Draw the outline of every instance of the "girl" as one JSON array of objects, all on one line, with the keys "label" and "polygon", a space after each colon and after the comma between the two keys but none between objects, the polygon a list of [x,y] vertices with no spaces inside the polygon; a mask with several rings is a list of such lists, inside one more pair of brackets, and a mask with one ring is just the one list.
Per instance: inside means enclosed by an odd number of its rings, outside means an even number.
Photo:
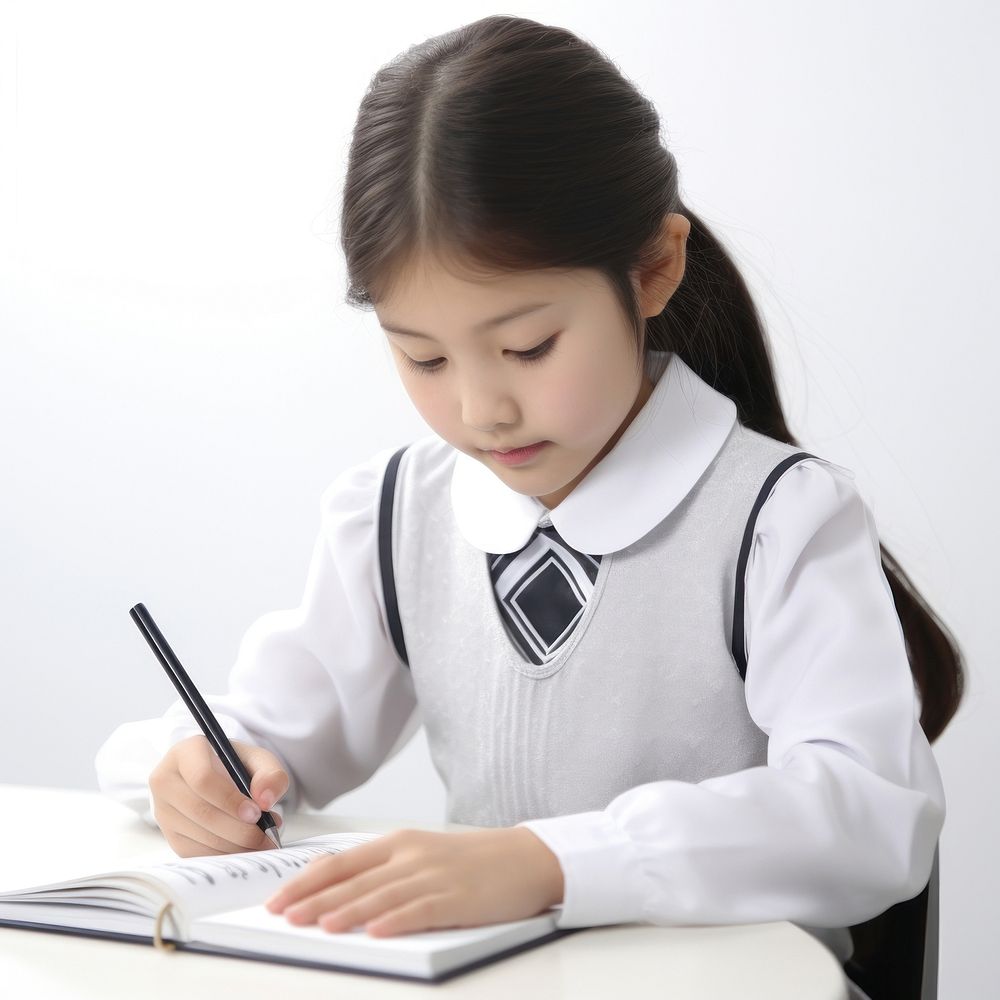
[{"label": "girl", "polygon": [[[497,15],[414,46],[375,75],[361,105],[349,158],[341,223],[352,304],[375,310],[407,393],[434,433],[346,470],[323,493],[321,526],[300,608],[262,616],[245,634],[226,694],[209,701],[253,773],[252,802],[238,792],[179,701],[162,718],[120,726],[97,754],[100,785],[157,824],[180,856],[270,847],[254,820],[272,805],[321,807],[367,780],[421,720],[448,794],[448,820],[484,828],[466,832],[399,831],[313,864],[268,903],[273,912],[334,931],[361,925],[377,936],[516,919],[556,906],[563,928],[642,920],[666,925],[795,920],[848,961],[858,940],[851,932],[926,886],[946,808],[931,745],[959,707],[963,675],[959,650],[878,539],[874,519],[847,470],[800,450],[783,416],[761,321],[732,259],[680,197],[675,159],[661,144],[658,113],[602,54],[566,30]],[[393,530],[388,568],[378,561],[385,528]]]}]

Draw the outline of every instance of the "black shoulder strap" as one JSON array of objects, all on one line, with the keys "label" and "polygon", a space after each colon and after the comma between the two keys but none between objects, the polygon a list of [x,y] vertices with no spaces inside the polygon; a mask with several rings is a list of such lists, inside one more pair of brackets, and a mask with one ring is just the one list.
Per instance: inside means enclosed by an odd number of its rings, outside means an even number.
[{"label": "black shoulder strap", "polygon": [[392,519],[397,473],[400,460],[409,445],[405,445],[397,450],[388,462],[382,485],[379,509],[378,530],[378,553],[385,607],[391,636],[398,655],[405,666],[409,667],[398,607],[394,578],[392,554]]},{"label": "black shoulder strap", "polygon": [[732,653],[741,677],[745,683],[747,666],[745,643],[745,575],[755,531],[756,521],[760,510],[767,499],[774,485],[787,469],[805,458],[818,457],[806,452],[797,452],[784,459],[771,471],[760,490],[749,516],[743,538],[736,569],[734,612],[732,635]]}]

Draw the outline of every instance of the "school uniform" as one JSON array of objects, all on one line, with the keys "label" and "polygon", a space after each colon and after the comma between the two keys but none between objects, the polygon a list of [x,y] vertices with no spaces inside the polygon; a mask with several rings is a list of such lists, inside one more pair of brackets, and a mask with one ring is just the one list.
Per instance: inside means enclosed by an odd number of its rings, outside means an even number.
[{"label": "school uniform", "polygon": [[[826,943],[842,961],[850,955],[848,928],[919,892],[927,881],[946,809],[940,773],[919,722],[919,704],[889,586],[881,567],[874,517],[848,470],[743,427],[733,402],[703,381],[676,355],[652,351],[645,364],[655,390],[614,447],[565,500],[552,510],[510,489],[479,462],[431,434],[410,444],[397,464],[392,509],[393,591],[406,650],[398,649],[391,633],[378,557],[380,490],[395,449],[387,449],[339,475],[322,495],[322,520],[301,605],[258,618],[243,637],[227,694],[206,698],[229,736],[268,747],[284,762],[293,780],[284,806],[321,806],[366,781],[392,750],[418,705],[434,763],[448,791],[447,819],[487,826],[524,824],[558,856],[566,880],[559,927],[635,921],[695,925],[791,919]],[[121,725],[101,748],[96,761],[100,786],[152,822],[146,778],[169,745],[199,731],[179,700],[161,718]],[[581,607],[560,635],[517,625],[517,588],[496,569],[544,537]]]}]

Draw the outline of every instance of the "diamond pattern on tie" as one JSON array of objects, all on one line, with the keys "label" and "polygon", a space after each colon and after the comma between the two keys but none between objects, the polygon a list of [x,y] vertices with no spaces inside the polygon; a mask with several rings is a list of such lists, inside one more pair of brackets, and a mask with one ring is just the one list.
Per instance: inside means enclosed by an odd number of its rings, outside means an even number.
[{"label": "diamond pattern on tie", "polygon": [[578,552],[563,540],[546,516],[539,524],[528,543],[516,553],[490,555],[490,571],[499,610],[509,635],[527,659],[534,664],[543,664],[555,656],[581,619],[593,590],[601,557]]}]

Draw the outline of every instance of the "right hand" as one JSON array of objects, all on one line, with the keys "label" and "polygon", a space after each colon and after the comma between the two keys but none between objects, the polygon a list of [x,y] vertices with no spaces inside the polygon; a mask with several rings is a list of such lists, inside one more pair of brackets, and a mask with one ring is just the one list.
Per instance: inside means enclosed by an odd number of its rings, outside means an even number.
[{"label": "right hand", "polygon": [[[253,802],[240,791],[205,736],[198,734],[182,740],[169,749],[150,774],[149,781],[154,817],[172,849],[181,857],[226,854],[273,848],[274,844],[255,823],[260,814],[264,793],[270,793],[275,803],[287,792],[289,777],[274,754],[263,748],[235,740],[230,740],[252,777],[251,788]],[[254,816],[240,817],[243,805],[257,809]],[[269,806],[279,829],[282,824],[281,816]]]}]

